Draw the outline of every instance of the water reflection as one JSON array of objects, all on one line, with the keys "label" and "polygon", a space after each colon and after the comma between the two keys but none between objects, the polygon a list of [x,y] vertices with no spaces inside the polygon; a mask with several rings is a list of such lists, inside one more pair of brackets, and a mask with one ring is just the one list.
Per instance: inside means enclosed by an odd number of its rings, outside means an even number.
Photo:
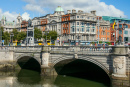
[{"label": "water reflection", "polygon": [[[84,79],[68,76],[63,75],[53,76],[47,77],[39,76],[41,75],[37,72],[29,70],[22,70],[18,72],[0,72],[0,87],[111,87],[109,86],[99,82],[90,80]],[[112,86],[115,87],[117,86]],[[119,87],[118,85],[117,87]],[[122,85],[121,87],[123,87]]]},{"label": "water reflection", "polygon": [[17,76],[17,79],[19,83],[28,84],[39,84],[41,80],[41,77],[39,72],[32,71],[30,70],[26,70],[22,69],[22,71],[21,69]]}]

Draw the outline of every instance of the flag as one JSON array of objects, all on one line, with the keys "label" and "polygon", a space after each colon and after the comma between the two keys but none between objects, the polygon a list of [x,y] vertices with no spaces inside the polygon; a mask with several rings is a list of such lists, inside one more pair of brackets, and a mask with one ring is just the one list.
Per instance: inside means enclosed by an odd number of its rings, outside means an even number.
[{"label": "flag", "polygon": [[113,26],[113,31],[114,29],[114,27],[116,23],[116,21],[115,19]]}]

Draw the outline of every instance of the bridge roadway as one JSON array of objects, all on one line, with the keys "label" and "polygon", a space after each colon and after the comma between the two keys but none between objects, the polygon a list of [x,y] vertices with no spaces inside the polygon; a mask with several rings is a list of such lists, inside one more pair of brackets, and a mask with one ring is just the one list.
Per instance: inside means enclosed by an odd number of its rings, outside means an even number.
[{"label": "bridge roadway", "polygon": [[0,47],[0,70],[3,69],[5,69],[5,67],[9,69],[15,69],[18,64],[18,62],[21,58],[28,57],[34,58],[40,65],[41,69],[41,74],[57,74],[54,68],[54,66],[58,63],[62,61],[66,61],[70,59],[79,59],[91,62],[95,64],[104,70],[108,75],[109,76],[111,76],[115,78],[127,78],[127,76],[129,72],[129,47],[119,46],[107,46],[103,47],[95,46],[18,46],[9,46],[5,47]]}]

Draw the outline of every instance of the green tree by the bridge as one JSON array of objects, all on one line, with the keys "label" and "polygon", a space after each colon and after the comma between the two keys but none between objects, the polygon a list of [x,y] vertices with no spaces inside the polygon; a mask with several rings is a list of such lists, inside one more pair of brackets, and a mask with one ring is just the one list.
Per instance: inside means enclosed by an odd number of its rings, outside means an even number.
[{"label": "green tree by the bridge", "polygon": [[17,38],[19,33],[17,30],[18,29],[13,29],[12,34],[13,32],[14,37],[13,35],[13,39],[14,41],[18,39]]},{"label": "green tree by the bridge", "polygon": [[17,36],[17,40],[19,41],[24,39],[24,37],[25,39],[27,35],[26,32],[19,32]]},{"label": "green tree by the bridge", "polygon": [[45,32],[44,36],[43,37],[45,40],[47,35],[47,40],[50,40],[50,36],[52,41],[53,40],[56,40],[58,35],[56,31],[48,31],[50,32]]},{"label": "green tree by the bridge", "polygon": [[5,28],[1,27],[0,28],[2,31],[2,41],[4,37],[4,31],[3,33],[4,29]]},{"label": "green tree by the bridge", "polygon": [[6,45],[10,44],[9,43],[10,38],[10,34],[8,32],[4,32],[3,35],[3,39],[5,40],[4,43]]},{"label": "green tree by the bridge", "polygon": [[34,28],[34,38],[39,39],[43,38],[42,37],[42,31],[40,29],[36,28]]}]

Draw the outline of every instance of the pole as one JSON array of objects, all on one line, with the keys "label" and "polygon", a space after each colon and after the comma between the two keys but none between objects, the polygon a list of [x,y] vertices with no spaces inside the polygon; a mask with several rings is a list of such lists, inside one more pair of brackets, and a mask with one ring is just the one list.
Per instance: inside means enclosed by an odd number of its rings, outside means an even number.
[{"label": "pole", "polygon": [[47,31],[46,33],[46,46],[47,44]]},{"label": "pole", "polygon": [[0,26],[0,44],[2,47],[2,34],[1,23]]},{"label": "pole", "polygon": [[[114,46],[115,44],[115,35],[114,36]],[[114,28],[114,32],[115,34],[115,29]]]},{"label": "pole", "polygon": [[50,37],[50,47],[51,45],[51,35]]},{"label": "pole", "polygon": [[98,18],[98,45],[99,43],[99,16]]},{"label": "pole", "polygon": [[26,44],[28,47],[28,25],[27,28],[27,44]]},{"label": "pole", "polygon": [[34,45],[34,22],[33,24],[33,47]]}]

